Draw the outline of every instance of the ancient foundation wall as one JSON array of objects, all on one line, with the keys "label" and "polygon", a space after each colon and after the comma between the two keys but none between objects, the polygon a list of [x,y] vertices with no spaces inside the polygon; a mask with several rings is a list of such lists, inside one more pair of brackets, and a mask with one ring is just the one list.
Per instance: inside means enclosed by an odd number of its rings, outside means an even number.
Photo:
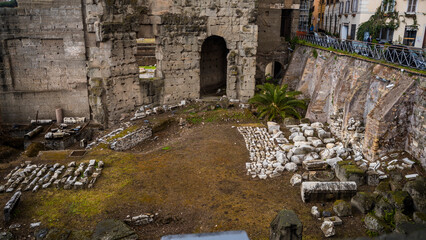
[{"label": "ancient foundation wall", "polygon": [[4,123],[28,123],[29,119],[34,119],[38,113],[38,119],[55,119],[55,108],[62,108],[65,116],[90,117],[89,112],[86,71],[86,56],[82,15],[80,0],[20,0],[16,8],[0,8],[0,104],[1,118]]},{"label": "ancient foundation wall", "polygon": [[175,103],[187,98],[194,99],[200,97],[200,64],[202,44],[209,36],[219,36],[225,40],[229,52],[227,56],[227,72],[226,95],[230,98],[246,101],[254,95],[257,42],[258,31],[256,23],[256,1],[230,0],[222,1],[175,1],[170,6],[168,12],[162,11],[160,29],[157,34],[158,47],[157,56],[159,77],[164,78],[164,103]]},{"label": "ancient foundation wall", "polygon": [[[343,55],[299,45],[294,54],[285,78],[284,82],[296,90],[302,91],[304,96],[310,100],[307,117],[314,121],[329,122],[331,130],[345,143],[355,145],[360,149],[369,160],[373,160],[390,151],[401,151],[406,150],[426,166],[426,159],[425,138],[426,132],[425,107],[425,91],[426,77],[415,73],[411,73],[395,68]],[[355,121],[359,121],[363,124],[355,130],[351,124]]]},{"label": "ancient foundation wall", "polygon": [[[256,67],[256,80],[259,84],[265,81],[265,73],[267,65],[272,62],[277,62],[281,64],[284,72],[287,69],[291,54],[289,50],[290,45],[288,41],[292,36],[285,36],[281,29],[288,27],[290,30],[290,35],[294,35],[297,30],[299,18],[299,11],[298,6],[300,2],[299,0],[287,0],[283,1],[275,0],[264,0],[258,2],[258,12],[257,23],[259,30],[259,34]],[[289,26],[282,26],[284,25],[291,25]],[[283,22],[283,16],[285,20]]]}]

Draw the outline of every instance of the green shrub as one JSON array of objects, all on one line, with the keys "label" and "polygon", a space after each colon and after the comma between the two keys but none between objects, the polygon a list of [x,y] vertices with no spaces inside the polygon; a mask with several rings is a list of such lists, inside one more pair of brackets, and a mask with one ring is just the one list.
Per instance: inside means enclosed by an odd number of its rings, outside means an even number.
[{"label": "green shrub", "polygon": [[269,120],[282,120],[288,117],[295,117],[299,119],[301,118],[301,116],[297,109],[307,109],[306,102],[303,100],[296,99],[295,97],[301,94],[301,92],[295,91],[287,91],[288,85],[285,85],[281,87],[268,83],[256,87],[261,91],[248,101],[256,106],[259,114],[258,117],[262,119],[263,118]]},{"label": "green shrub", "polygon": [[3,7],[17,7],[17,1],[15,0],[11,0],[13,1],[1,2],[0,3],[0,8]]},{"label": "green shrub", "polygon": [[313,48],[312,53],[314,58],[316,59],[318,57],[318,53],[315,48],[314,50]]}]

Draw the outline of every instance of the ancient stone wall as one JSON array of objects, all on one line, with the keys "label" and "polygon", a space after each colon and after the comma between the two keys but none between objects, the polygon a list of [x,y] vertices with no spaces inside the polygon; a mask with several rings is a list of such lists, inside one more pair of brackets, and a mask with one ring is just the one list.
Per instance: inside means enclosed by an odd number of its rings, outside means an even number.
[{"label": "ancient stone wall", "polygon": [[89,117],[89,111],[86,81],[86,63],[83,21],[82,22],[81,0],[20,0],[16,8],[0,8],[0,105],[2,121],[8,123],[19,123],[28,121],[35,118],[38,111],[38,118],[55,119],[55,108],[62,108],[65,116],[72,116]]},{"label": "ancient stone wall", "polygon": [[426,158],[426,82],[424,78],[414,78],[419,86],[417,89],[415,89],[413,109],[412,114],[410,117],[410,127],[408,130],[408,136],[406,144],[406,150],[418,159],[423,159],[423,166],[425,166],[424,162]]},{"label": "ancient stone wall", "polygon": [[143,99],[141,86],[138,75],[139,71],[135,56],[137,50],[136,41],[137,31],[147,12],[147,7],[145,1],[117,0],[110,1],[104,0],[87,1],[84,7],[86,35],[86,44],[88,55],[88,65],[89,101],[92,112],[92,118],[96,121],[105,125],[118,121],[122,117],[133,111],[136,107],[141,105]]},{"label": "ancient stone wall", "polygon": [[[291,56],[289,49],[290,45],[288,41],[296,32],[299,18],[299,10],[300,0],[287,0],[264,0],[262,1],[258,1],[258,13],[257,24],[259,29],[259,33],[256,70],[256,82],[260,83],[265,80],[265,70],[268,64],[272,62],[277,62],[281,64],[284,72],[286,70]],[[285,28],[290,28],[290,34],[283,32]]]},{"label": "ancient stone wall", "polygon": [[[424,84],[426,77],[413,73],[409,73],[383,65],[304,46],[299,46],[296,51],[291,62],[284,82],[295,89],[303,92],[304,97],[309,98],[310,102],[307,113],[307,117],[314,121],[328,122],[333,133],[346,143],[354,145],[361,150],[368,159],[373,160],[390,151],[401,151],[406,150],[422,162],[426,166],[424,142],[425,142],[425,114],[424,101],[425,97]],[[353,127],[353,123],[358,121],[362,124],[356,128]],[[317,54],[313,54],[316,50]]]},{"label": "ancient stone wall", "polygon": [[164,103],[174,103],[187,98],[194,99],[200,97],[200,64],[202,44],[209,36],[219,36],[225,40],[229,52],[227,56],[226,89],[226,95],[230,98],[238,99],[245,101],[254,95],[256,54],[258,30],[256,23],[256,1],[231,0],[215,1],[199,1],[177,0],[172,3],[163,1],[156,6],[156,12],[161,12],[159,32],[156,32],[158,48],[157,52],[158,68],[158,76],[164,78]]}]

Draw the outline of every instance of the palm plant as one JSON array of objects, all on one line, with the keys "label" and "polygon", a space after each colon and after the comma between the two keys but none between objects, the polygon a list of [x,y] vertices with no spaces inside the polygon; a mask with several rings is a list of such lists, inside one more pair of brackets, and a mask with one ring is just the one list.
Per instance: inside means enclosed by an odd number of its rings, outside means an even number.
[{"label": "palm plant", "polygon": [[258,118],[264,118],[270,121],[273,120],[280,120],[284,119],[288,117],[295,117],[299,119],[302,117],[296,108],[307,109],[306,102],[303,100],[296,99],[296,97],[302,93],[298,91],[287,91],[288,85],[278,86],[268,83],[263,84],[265,85],[258,85],[257,87],[260,91],[259,93],[255,94],[255,96],[249,100],[250,103],[256,106],[259,114]]}]

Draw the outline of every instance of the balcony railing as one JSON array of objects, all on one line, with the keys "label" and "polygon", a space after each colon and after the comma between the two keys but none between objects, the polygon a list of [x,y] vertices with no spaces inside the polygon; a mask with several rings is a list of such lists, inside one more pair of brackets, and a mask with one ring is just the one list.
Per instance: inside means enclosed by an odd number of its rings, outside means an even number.
[{"label": "balcony railing", "polygon": [[385,45],[359,41],[338,39],[328,36],[305,35],[297,34],[298,39],[326,48],[330,48],[360,55],[366,57],[378,60],[383,60],[387,62],[421,70],[426,70],[426,50],[422,49],[396,45]]}]

